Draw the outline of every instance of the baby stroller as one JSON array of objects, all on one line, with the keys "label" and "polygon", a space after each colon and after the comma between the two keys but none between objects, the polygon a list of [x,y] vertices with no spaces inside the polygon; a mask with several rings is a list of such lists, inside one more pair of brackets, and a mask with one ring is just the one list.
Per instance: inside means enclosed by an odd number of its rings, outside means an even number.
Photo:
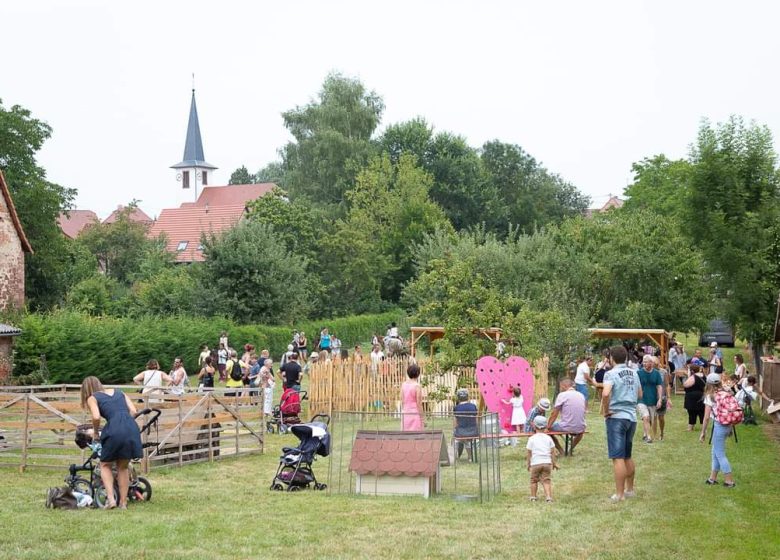
[{"label": "baby stroller", "polygon": [[267,432],[272,433],[276,432],[282,434],[286,433],[292,425],[300,424],[301,420],[299,416],[301,412],[301,401],[307,399],[307,392],[303,391],[299,392],[292,388],[286,388],[282,394],[279,405],[275,407],[272,413],[272,419],[266,423]]},{"label": "baby stroller", "polygon": [[[330,454],[330,435],[328,431],[328,426],[330,419],[329,415],[319,414],[314,417],[310,423],[302,423],[291,426],[290,430],[300,441],[298,448],[284,447],[282,453],[277,471],[270,488],[272,490],[286,490],[290,492],[308,488],[313,484],[315,490],[325,490],[328,486],[323,483],[318,483],[312,469],[312,464],[318,454],[324,458]],[[324,421],[316,421],[319,417]]]}]

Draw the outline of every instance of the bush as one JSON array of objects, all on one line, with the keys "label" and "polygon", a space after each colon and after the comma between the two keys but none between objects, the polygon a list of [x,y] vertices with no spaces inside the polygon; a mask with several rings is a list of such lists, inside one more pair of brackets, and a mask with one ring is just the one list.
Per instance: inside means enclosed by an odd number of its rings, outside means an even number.
[{"label": "bush", "polygon": [[[186,370],[191,374],[196,372],[200,344],[216,344],[221,331],[228,331],[232,347],[238,349],[250,341],[258,350],[266,347],[277,361],[292,338],[292,328],[287,326],[237,325],[224,318],[165,317],[121,318],[93,317],[75,312],[61,311],[48,314],[29,314],[16,323],[24,332],[17,338],[14,375],[18,377],[31,374],[39,369],[41,353],[46,356],[51,383],[79,383],[86,375],[96,375],[105,383],[129,384],[136,373],[142,370],[149,359],[154,358],[159,361],[162,369],[167,369],[175,356],[183,356]],[[374,331],[383,333],[387,324],[393,321],[405,324],[403,313],[398,310],[386,313],[295,323],[294,328],[305,331],[311,347],[321,326],[326,326],[341,339],[345,348],[368,341]]]}]

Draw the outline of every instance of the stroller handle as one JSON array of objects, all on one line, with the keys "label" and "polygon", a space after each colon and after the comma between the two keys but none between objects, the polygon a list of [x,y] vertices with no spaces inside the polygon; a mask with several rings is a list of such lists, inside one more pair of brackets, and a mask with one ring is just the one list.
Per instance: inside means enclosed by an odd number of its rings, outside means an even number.
[{"label": "stroller handle", "polygon": [[329,425],[331,419],[330,415],[326,414],[317,414],[311,418],[310,422],[314,422],[317,418],[321,418],[324,419],[324,424]]},{"label": "stroller handle", "polygon": [[154,408],[146,408],[134,414],[133,418],[136,419],[142,416],[148,415],[152,415],[144,424],[140,429],[141,433],[150,431],[151,427],[157,422],[159,417],[161,414],[161,410]]}]

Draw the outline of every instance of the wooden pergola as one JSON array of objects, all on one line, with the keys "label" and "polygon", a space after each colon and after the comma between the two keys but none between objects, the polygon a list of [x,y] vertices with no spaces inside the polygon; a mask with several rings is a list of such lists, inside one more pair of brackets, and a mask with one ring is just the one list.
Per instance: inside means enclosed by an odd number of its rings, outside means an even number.
[{"label": "wooden pergola", "polygon": [[592,336],[597,338],[620,339],[637,339],[646,338],[651,340],[658,345],[661,351],[660,359],[661,367],[666,367],[668,360],[669,343],[671,339],[670,333],[662,329],[635,329],[613,328],[592,328],[588,330]]},{"label": "wooden pergola", "polygon": [[[415,327],[410,327],[410,354],[415,357],[416,347],[417,343],[424,337],[428,337],[430,357],[433,357],[434,349],[434,342],[444,337],[446,331],[445,327],[435,326],[419,326]],[[501,328],[494,327],[484,328],[472,329],[475,335],[483,336],[497,344],[500,340],[503,332]]]}]

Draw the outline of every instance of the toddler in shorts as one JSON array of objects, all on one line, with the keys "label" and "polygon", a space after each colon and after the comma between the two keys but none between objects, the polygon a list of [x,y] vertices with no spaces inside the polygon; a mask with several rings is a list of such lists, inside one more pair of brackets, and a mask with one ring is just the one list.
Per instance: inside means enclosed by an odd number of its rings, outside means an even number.
[{"label": "toddler in shorts", "polygon": [[553,469],[558,469],[555,454],[555,445],[551,437],[544,432],[547,427],[547,418],[543,416],[536,416],[533,420],[534,434],[528,438],[527,447],[527,468],[530,473],[530,501],[537,502],[538,482],[542,483],[547,503],[554,501],[552,497],[551,474]]}]

